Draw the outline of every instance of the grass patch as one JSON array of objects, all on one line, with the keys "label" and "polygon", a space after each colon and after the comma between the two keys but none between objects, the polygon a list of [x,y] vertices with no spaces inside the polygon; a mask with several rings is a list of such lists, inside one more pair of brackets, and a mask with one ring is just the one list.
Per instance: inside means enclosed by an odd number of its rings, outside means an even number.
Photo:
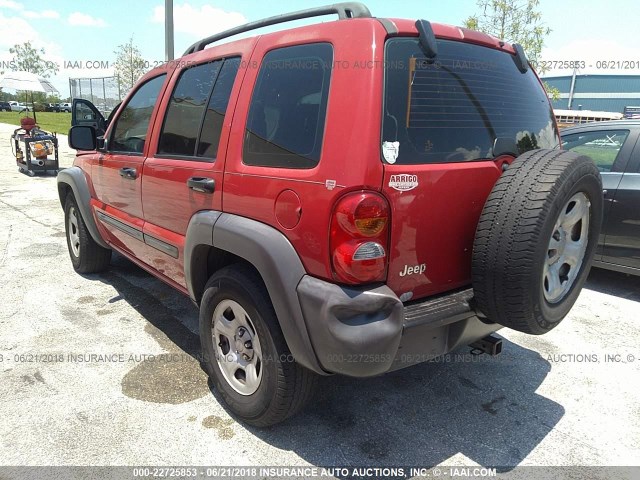
[{"label": "grass patch", "polygon": [[590,157],[601,171],[611,171],[613,165],[617,156],[620,147],[604,146],[606,147],[599,147],[584,145],[582,145],[571,149],[573,152]]},{"label": "grass patch", "polygon": [[[71,125],[71,113],[63,112],[58,113],[54,112],[36,112],[37,122],[41,129],[50,132],[58,132],[56,133],[67,135]],[[16,129],[20,124],[20,119],[25,116],[24,113],[14,112],[0,112],[0,123],[16,125]],[[28,115],[33,117],[33,112]]]}]

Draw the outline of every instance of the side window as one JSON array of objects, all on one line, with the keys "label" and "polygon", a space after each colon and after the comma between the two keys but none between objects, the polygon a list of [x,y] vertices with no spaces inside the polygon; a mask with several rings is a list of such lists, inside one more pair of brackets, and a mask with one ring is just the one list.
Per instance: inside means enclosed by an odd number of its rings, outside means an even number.
[{"label": "side window", "polygon": [[78,120],[85,120],[96,121],[97,117],[94,112],[90,108],[89,106],[83,103],[78,103],[76,107],[76,113]]},{"label": "side window", "polygon": [[198,146],[197,156],[212,159],[216,158],[221,133],[223,122],[233,86],[240,64],[240,58],[236,57],[224,61],[208,103],[203,123]]},{"label": "side window", "polygon": [[139,154],[143,152],[151,116],[161,88],[167,75],[163,74],[150,80],[145,83],[137,90],[116,120],[111,139],[110,150],[118,152],[135,153]]},{"label": "side window", "polygon": [[325,43],[318,43],[282,48],[271,51],[265,55],[256,82],[250,105],[244,143],[243,162],[248,165],[301,169],[312,168],[319,162],[323,138],[333,55],[332,45]]},{"label": "side window", "polygon": [[608,172],[612,171],[619,152],[624,144],[629,134],[628,130],[601,130],[589,132],[569,134],[562,137],[564,150],[571,150],[577,153],[589,156],[594,162],[601,172]]},{"label": "side window", "polygon": [[183,156],[195,156],[197,139],[206,105],[223,61],[219,60],[189,68],[183,71],[177,83],[170,100],[162,129],[158,150],[158,154],[165,154]]}]

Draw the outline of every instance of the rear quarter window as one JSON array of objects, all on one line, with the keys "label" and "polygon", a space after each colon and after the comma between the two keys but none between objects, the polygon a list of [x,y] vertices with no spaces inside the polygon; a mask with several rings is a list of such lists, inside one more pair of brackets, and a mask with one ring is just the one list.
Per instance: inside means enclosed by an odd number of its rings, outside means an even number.
[{"label": "rear quarter window", "polygon": [[243,153],[243,162],[248,165],[298,169],[312,168],[319,163],[322,146],[334,48],[329,43],[317,43],[282,48],[270,51],[265,55],[258,76],[252,97],[248,116]]}]

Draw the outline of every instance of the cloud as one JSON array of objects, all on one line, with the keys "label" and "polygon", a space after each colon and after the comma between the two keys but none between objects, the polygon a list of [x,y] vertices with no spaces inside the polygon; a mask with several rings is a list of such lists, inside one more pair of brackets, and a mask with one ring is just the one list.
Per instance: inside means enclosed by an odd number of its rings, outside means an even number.
[{"label": "cloud", "polygon": [[22,11],[22,15],[28,18],[36,19],[39,18],[56,19],[60,17],[59,12],[52,10],[45,10],[41,11]]},{"label": "cloud", "polygon": [[2,27],[0,30],[0,51],[6,50],[6,54],[9,55],[8,49],[16,43],[30,41],[35,43],[35,41],[40,39],[39,33],[24,19],[19,17],[9,17],[0,12],[0,24]]},{"label": "cloud", "polygon": [[22,8],[17,2],[10,0],[0,0],[0,8],[4,8],[16,10],[21,10]]},{"label": "cloud", "polygon": [[101,19],[92,17],[90,15],[79,12],[74,12],[69,15],[68,20],[68,24],[75,26],[107,27],[107,25],[105,21]]},{"label": "cloud", "polygon": [[[198,8],[186,3],[179,5],[174,5],[174,28],[175,32],[180,32],[189,34],[195,37],[202,38],[247,22],[246,16],[238,12],[230,12],[207,5]],[[154,23],[164,23],[164,17],[165,13],[164,6],[155,6],[151,20]]]},{"label": "cloud", "polygon": [[[25,18],[18,16],[5,16],[0,10],[0,25],[4,25],[0,30],[0,71],[6,71],[14,69],[15,56],[9,52],[9,48],[13,47],[16,43],[31,42],[32,46],[37,49],[44,48],[46,52],[42,57],[45,61],[52,62],[61,67],[63,63],[63,59],[60,45],[52,42],[47,42],[42,39],[39,31],[34,28]],[[65,84],[68,84],[68,80],[56,82],[58,76],[53,76],[49,79],[53,81],[58,88],[62,88]],[[64,96],[69,95],[63,87],[61,94]]]}]

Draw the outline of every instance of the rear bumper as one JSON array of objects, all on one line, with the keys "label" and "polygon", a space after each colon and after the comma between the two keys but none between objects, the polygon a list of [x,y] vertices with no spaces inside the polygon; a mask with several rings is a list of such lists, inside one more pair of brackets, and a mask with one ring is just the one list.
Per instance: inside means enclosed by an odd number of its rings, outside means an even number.
[{"label": "rear bumper", "polygon": [[471,288],[404,305],[394,293],[385,285],[372,288],[357,288],[343,287],[308,276],[304,276],[298,286],[297,291],[309,337],[320,365],[328,372],[357,377],[373,376],[432,359],[444,354],[461,345],[468,344],[499,329],[500,325],[481,322],[470,304],[474,294]]}]

